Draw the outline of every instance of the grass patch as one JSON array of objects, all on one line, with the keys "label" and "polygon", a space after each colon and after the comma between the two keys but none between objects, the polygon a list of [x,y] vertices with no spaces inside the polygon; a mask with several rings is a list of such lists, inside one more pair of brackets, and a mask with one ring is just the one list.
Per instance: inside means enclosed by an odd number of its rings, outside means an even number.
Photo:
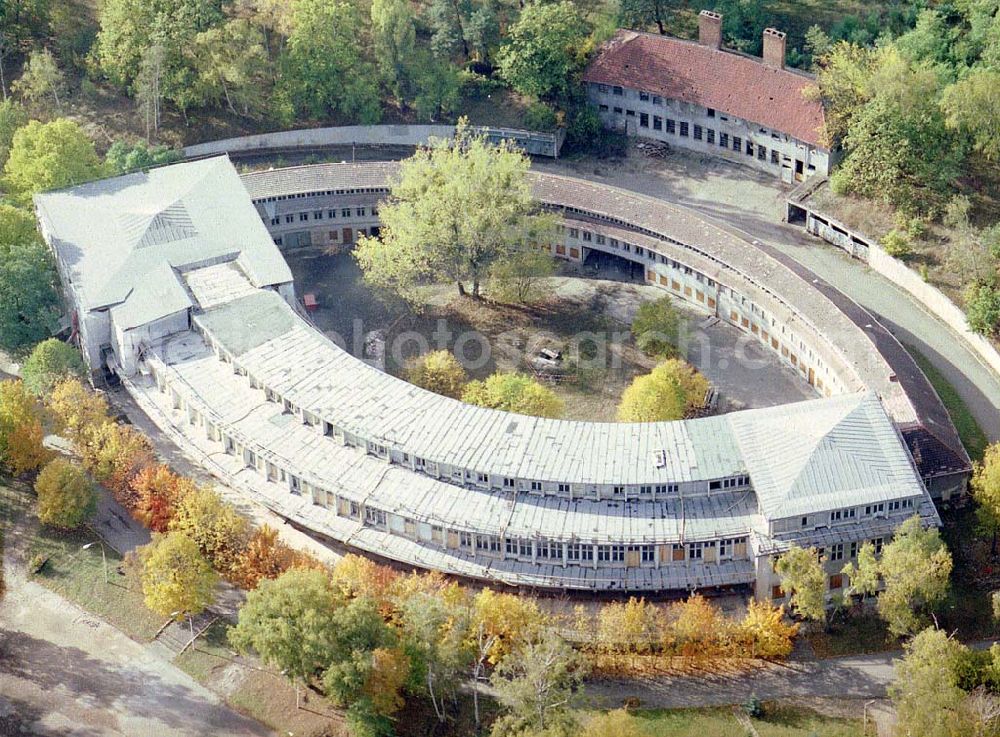
[{"label": "grass patch", "polygon": [[6,481],[0,484],[0,514],[7,535],[29,535],[24,548],[28,562],[38,556],[47,559],[40,571],[33,576],[34,580],[126,633],[130,637],[139,641],[150,641],[163,622],[145,607],[141,593],[129,587],[126,577],[117,572],[123,560],[116,552],[106,546],[108,579],[106,584],[101,547],[98,543],[83,551],[82,546],[98,541],[98,536],[89,530],[63,531],[39,525],[32,510],[34,498],[27,484]]},{"label": "grass patch", "polygon": [[979,426],[966,403],[948,381],[927,358],[912,346],[906,345],[905,347],[940,397],[948,412],[970,457],[977,461],[982,459],[988,444],[988,438]]},{"label": "grass patch", "polygon": [[[726,708],[659,710],[640,710],[633,713],[642,733],[648,737],[745,737],[746,731],[736,718],[732,710]],[[767,703],[763,717],[751,720],[760,737],[862,737],[862,728],[860,720],[826,716],[808,709]]]}]

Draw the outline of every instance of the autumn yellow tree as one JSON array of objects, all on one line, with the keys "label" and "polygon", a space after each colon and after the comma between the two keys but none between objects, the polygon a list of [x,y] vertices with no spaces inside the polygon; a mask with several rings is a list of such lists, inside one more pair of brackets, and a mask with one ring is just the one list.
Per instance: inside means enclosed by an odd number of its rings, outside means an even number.
[{"label": "autumn yellow tree", "polygon": [[521,374],[499,372],[482,381],[473,381],[466,385],[461,398],[468,403],[509,412],[539,417],[558,418],[563,412],[563,400],[551,390],[532,378]]},{"label": "autumn yellow tree", "polygon": [[600,649],[608,653],[624,653],[647,654],[657,650],[662,644],[666,623],[665,611],[663,607],[647,602],[642,598],[631,597],[627,602],[612,602],[602,606],[597,617],[596,638]]},{"label": "autumn yellow tree", "polygon": [[249,521],[212,489],[204,487],[197,487],[181,498],[176,506],[174,515],[168,526],[170,531],[183,533],[196,543],[200,551],[219,571],[227,572],[233,569],[251,534]]},{"label": "autumn yellow tree", "polygon": [[43,444],[44,433],[39,409],[34,398],[21,381],[0,381],[0,466],[16,476],[35,470],[42,466],[49,456]]},{"label": "autumn yellow tree", "polygon": [[473,611],[469,637],[478,641],[481,634],[490,640],[490,644],[485,653],[488,663],[495,665],[506,655],[514,650],[522,643],[535,637],[541,628],[548,624],[548,617],[539,608],[536,600],[530,597],[497,591],[487,588],[480,591],[473,599]]},{"label": "autumn yellow tree", "polygon": [[647,374],[636,377],[623,393],[617,414],[619,421],[628,422],[647,422],[679,420],[689,415],[703,404],[710,385],[707,379],[688,363],[678,359],[671,359],[662,363]]},{"label": "autumn yellow tree", "polygon": [[335,563],[331,572],[331,579],[335,588],[346,598],[367,598],[373,601],[384,614],[388,615],[393,609],[393,599],[396,593],[396,585],[400,575],[397,571],[363,556],[348,553]]},{"label": "autumn yellow tree", "polygon": [[786,621],[784,607],[775,607],[767,602],[760,602],[751,598],[748,603],[747,613],[737,627],[737,636],[742,646],[745,655],[756,658],[784,658],[791,652],[798,629],[798,624]]},{"label": "autumn yellow tree", "polygon": [[668,626],[665,632],[665,644],[679,655],[695,658],[706,658],[717,657],[726,653],[731,635],[732,625],[723,615],[720,610],[700,594],[694,594],[685,601],[672,604],[668,611]]},{"label": "autumn yellow tree", "polygon": [[57,458],[50,461],[42,470],[34,483],[38,501],[38,516],[41,523],[68,529],[77,528],[89,519],[95,511],[96,497],[92,482],[80,468],[65,459]]},{"label": "autumn yellow tree", "polygon": [[131,486],[135,501],[134,514],[147,527],[156,532],[165,532],[180,500],[194,489],[195,485],[191,480],[177,474],[164,464],[157,464],[143,467],[132,480]]},{"label": "autumn yellow tree", "polygon": [[133,488],[133,480],[145,468],[155,463],[150,441],[140,432],[130,425],[121,425],[108,421],[84,431],[79,448],[83,464],[96,480],[109,488],[121,504],[130,510],[136,509],[137,498]]},{"label": "autumn yellow tree", "polygon": [[86,432],[102,425],[109,420],[107,401],[103,396],[87,389],[78,379],[70,378],[56,383],[48,398],[48,407],[58,432],[64,434],[79,447]]},{"label": "autumn yellow tree", "polygon": [[157,534],[151,543],[138,549],[141,571],[142,588],[146,607],[162,616],[171,616],[178,620],[201,613],[212,601],[218,577],[199,550],[195,542],[182,533],[173,532],[163,535]]},{"label": "autumn yellow tree", "polygon": [[458,399],[461,395],[468,378],[465,370],[451,352],[446,350],[439,350],[422,355],[409,361],[406,368],[406,380],[413,384],[438,394]]},{"label": "autumn yellow tree", "polygon": [[277,530],[267,525],[263,525],[255,530],[239,554],[229,574],[230,581],[245,589],[255,589],[262,580],[276,578],[292,567],[325,568],[321,562],[312,555],[295,550],[279,539]]}]

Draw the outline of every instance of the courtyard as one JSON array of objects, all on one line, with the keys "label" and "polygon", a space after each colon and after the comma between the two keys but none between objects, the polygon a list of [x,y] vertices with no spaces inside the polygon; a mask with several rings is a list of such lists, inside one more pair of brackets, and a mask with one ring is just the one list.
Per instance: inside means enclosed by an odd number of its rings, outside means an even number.
[{"label": "courtyard", "polygon": [[[547,383],[565,400],[567,419],[612,421],[622,392],[635,376],[649,372],[659,361],[639,351],[628,329],[640,304],[665,296],[661,289],[631,282],[613,270],[563,265],[558,275],[540,280],[535,289],[538,298],[525,306],[459,298],[452,284],[430,288],[426,306],[418,311],[398,299],[373,291],[364,281],[350,252],[328,253],[314,252],[285,253],[300,295],[314,294],[319,306],[310,314],[318,328],[354,355],[366,358],[393,375],[403,376],[407,360],[430,350],[447,349],[455,353],[472,379],[481,379],[499,370],[534,374]],[[816,397],[815,392],[802,377],[741,331],[675,300],[683,325],[680,353],[710,380],[718,395],[717,412],[779,405]],[[563,357],[559,371],[542,372],[534,359],[542,349],[560,353]]]}]

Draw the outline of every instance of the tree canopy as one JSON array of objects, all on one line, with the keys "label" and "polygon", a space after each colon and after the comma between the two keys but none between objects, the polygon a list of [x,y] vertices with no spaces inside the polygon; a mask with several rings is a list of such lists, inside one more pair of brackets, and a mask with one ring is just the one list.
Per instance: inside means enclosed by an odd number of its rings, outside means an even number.
[{"label": "tree canopy", "polygon": [[103,167],[92,142],[75,121],[59,118],[47,123],[32,120],[17,130],[13,137],[11,148],[4,170],[5,184],[26,203],[36,193],[84,183],[100,177],[103,173]]},{"label": "tree canopy", "polygon": [[814,548],[805,549],[793,544],[790,549],[780,556],[774,566],[774,570],[780,577],[782,590],[788,595],[792,611],[804,619],[823,622],[826,617],[826,575],[822,565],[824,560]]},{"label": "tree canopy", "polygon": [[195,542],[182,533],[173,532],[163,535],[156,535],[151,543],[139,549],[142,589],[147,607],[161,616],[171,616],[177,619],[198,614],[211,604],[218,577],[199,550]]},{"label": "tree canopy", "polygon": [[461,396],[462,400],[468,403],[515,413],[541,417],[559,417],[563,410],[563,402],[553,391],[530,377],[522,374],[497,372],[483,381],[476,380],[467,384]]},{"label": "tree canopy", "polygon": [[406,377],[407,381],[432,392],[457,399],[461,397],[464,388],[468,380],[465,370],[452,353],[446,350],[438,350],[418,357],[408,362],[406,369]]},{"label": "tree canopy", "polygon": [[466,293],[465,284],[470,281],[472,294],[479,297],[481,284],[492,264],[549,235],[552,219],[539,213],[526,176],[530,164],[525,154],[506,141],[495,146],[460,123],[454,141],[437,141],[403,162],[398,179],[393,183],[388,201],[379,206],[380,236],[360,238],[354,252],[367,280],[376,287],[388,289],[411,301],[419,301],[418,286],[443,279],[456,283],[461,294]]},{"label": "tree canopy", "polygon": [[710,387],[708,380],[689,364],[679,359],[669,359],[655,368],[648,374],[636,377],[623,393],[617,415],[620,422],[648,422],[680,420],[703,404],[705,396]]},{"label": "tree canopy", "polygon": [[31,213],[0,202],[0,348],[12,351],[21,350],[47,337],[56,326],[58,310],[58,297],[56,289],[56,270],[50,253],[39,236]]},{"label": "tree canopy", "polygon": [[516,90],[524,94],[549,99],[565,96],[571,86],[579,83],[576,74],[582,62],[576,51],[586,36],[585,28],[576,5],[568,0],[554,3],[530,3],[525,6],[518,21],[510,28],[507,41],[498,54],[499,70],[504,79]]},{"label": "tree canopy", "polygon": [[56,338],[49,338],[36,345],[22,366],[22,378],[27,388],[36,396],[47,397],[58,382],[69,378],[83,378],[85,369],[79,350]]},{"label": "tree canopy", "polygon": [[92,483],[78,466],[62,458],[56,458],[48,463],[40,472],[35,482],[35,490],[38,497],[38,515],[41,522],[53,526],[70,529],[79,527],[92,516],[96,508],[96,494]]}]

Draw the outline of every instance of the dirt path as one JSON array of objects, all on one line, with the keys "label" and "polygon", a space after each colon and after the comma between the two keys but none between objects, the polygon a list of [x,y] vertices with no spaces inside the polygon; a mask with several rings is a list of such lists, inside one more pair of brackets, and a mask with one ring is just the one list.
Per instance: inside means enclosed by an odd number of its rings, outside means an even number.
[{"label": "dirt path", "polygon": [[34,521],[26,516],[5,528],[4,574],[8,589],[0,608],[0,734],[69,735],[84,737],[240,737],[272,735],[264,726],[221,705],[219,698],[178,669],[159,658],[151,648],[132,641],[126,635],[26,577],[25,554]]}]

